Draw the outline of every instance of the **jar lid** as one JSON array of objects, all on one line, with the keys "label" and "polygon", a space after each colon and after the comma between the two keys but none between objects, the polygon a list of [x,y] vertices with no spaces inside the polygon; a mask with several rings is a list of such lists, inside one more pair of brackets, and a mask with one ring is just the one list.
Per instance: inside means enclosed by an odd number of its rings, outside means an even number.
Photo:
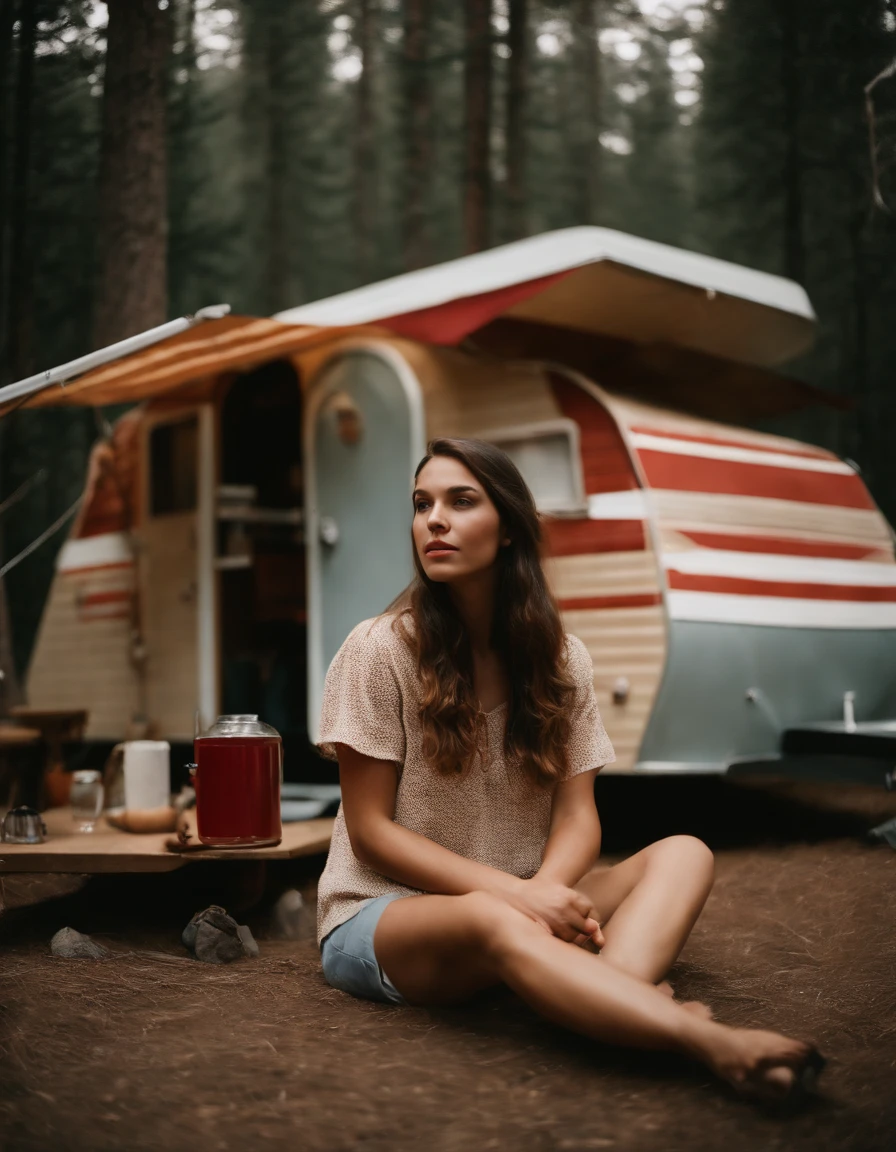
[{"label": "jar lid", "polygon": [[198,738],[217,737],[256,737],[260,736],[279,738],[279,733],[272,726],[260,721],[257,714],[233,714],[219,716],[215,723]]}]

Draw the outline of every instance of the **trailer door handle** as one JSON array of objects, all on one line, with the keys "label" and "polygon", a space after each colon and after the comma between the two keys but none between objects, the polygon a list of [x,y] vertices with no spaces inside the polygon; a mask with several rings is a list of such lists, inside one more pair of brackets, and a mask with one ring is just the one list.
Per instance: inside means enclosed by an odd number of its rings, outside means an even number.
[{"label": "trailer door handle", "polygon": [[319,536],[322,543],[330,547],[335,547],[339,540],[340,532],[338,524],[334,518],[329,516],[321,517],[319,528]]}]

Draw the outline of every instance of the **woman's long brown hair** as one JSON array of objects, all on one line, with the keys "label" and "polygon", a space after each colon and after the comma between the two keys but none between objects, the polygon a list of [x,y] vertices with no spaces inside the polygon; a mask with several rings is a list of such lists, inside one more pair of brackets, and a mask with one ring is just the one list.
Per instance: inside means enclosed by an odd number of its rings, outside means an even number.
[{"label": "woman's long brown hair", "polygon": [[[576,688],[567,672],[564,634],[556,602],[547,586],[540,557],[541,529],[533,497],[516,466],[502,450],[480,440],[439,438],[431,442],[414,478],[434,456],[450,456],[464,465],[479,481],[498,512],[503,531],[511,542],[499,550],[492,644],[501,657],[511,685],[505,731],[505,756],[520,760],[533,779],[547,787],[566,775],[571,706]],[[424,754],[438,772],[449,775],[468,771],[474,758],[482,719],[474,691],[470,642],[445,584],[428,579],[414,547],[415,580],[398,603],[405,609],[398,617],[399,625],[408,614],[414,627],[401,629],[415,656],[422,687],[420,712]]]}]

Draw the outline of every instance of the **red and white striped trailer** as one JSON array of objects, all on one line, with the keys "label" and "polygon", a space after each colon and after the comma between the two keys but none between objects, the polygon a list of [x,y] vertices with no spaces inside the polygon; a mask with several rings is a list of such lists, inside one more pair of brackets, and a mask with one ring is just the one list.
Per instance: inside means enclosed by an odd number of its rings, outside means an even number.
[{"label": "red and white striped trailer", "polygon": [[[189,739],[197,707],[205,724],[219,711],[261,711],[279,727],[305,732],[295,684],[307,682],[308,730],[314,735],[321,683],[330,659],[354,623],[383,609],[410,576],[407,505],[410,477],[431,435],[477,436],[500,444],[518,462],[544,515],[550,575],[568,628],[586,641],[594,659],[596,692],[618,756],[615,772],[724,772],[760,768],[882,780],[896,760],[896,567],[893,534],[854,466],[821,448],[755,429],[763,419],[831,399],[775,370],[810,344],[815,319],[803,289],[787,280],[601,229],[577,228],[533,238],[260,320],[217,318],[88,372],[58,392],[37,392],[31,402],[105,403],[142,400],[94,456],[84,509],[61,556],[28,678],[32,705],[91,708],[91,736],[117,740],[139,722],[157,735]],[[286,658],[277,644],[288,633],[295,641]]]}]

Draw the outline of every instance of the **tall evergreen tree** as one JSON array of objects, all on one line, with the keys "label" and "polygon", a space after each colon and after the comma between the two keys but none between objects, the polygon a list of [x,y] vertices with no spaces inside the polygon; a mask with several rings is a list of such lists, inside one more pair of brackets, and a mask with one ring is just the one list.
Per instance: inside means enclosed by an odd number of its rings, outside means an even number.
[{"label": "tall evergreen tree", "polygon": [[167,63],[170,40],[170,8],[160,8],[157,0],[108,0],[109,15],[104,87],[102,143],[99,193],[102,206],[99,222],[99,276],[94,327],[94,344],[103,346],[160,323],[167,319],[167,275],[166,268],[167,200],[165,115]]},{"label": "tall evergreen tree", "polygon": [[491,179],[491,98],[492,62],[491,0],[465,0],[465,100],[464,231],[464,247],[468,254],[489,247],[490,231]]},{"label": "tall evergreen tree", "polygon": [[[703,106],[698,121],[701,243],[720,256],[782,274],[799,273],[820,319],[816,348],[797,368],[810,381],[851,396],[856,404],[851,419],[819,411],[802,413],[776,425],[780,430],[822,443],[859,462],[878,500],[892,516],[896,511],[896,484],[880,430],[896,417],[887,362],[894,351],[886,290],[896,254],[896,228],[872,212],[867,129],[863,113],[863,85],[896,54],[896,36],[886,27],[884,0],[819,0],[808,7],[800,0],[789,0],[785,6],[766,0],[728,0],[723,8],[713,10],[700,46],[705,59]],[[762,61],[765,84],[756,85],[757,63]]]},{"label": "tall evergreen tree", "polygon": [[361,71],[356,83],[355,100],[355,172],[354,177],[356,249],[358,283],[365,283],[376,278],[379,214],[378,158],[376,112],[377,26],[372,0],[358,0],[356,41],[360,52]]},{"label": "tall evergreen tree", "polygon": [[431,108],[430,81],[427,71],[427,61],[432,14],[430,0],[405,0],[401,63],[402,81],[402,117],[404,172],[404,218],[403,249],[405,270],[411,270],[425,266],[429,261],[427,217],[427,194],[431,173],[432,154],[431,145]]},{"label": "tall evergreen tree", "polygon": [[528,232],[526,183],[528,98],[530,82],[529,69],[530,46],[528,0],[509,0],[507,46],[510,53],[508,67],[506,105],[506,166],[505,209],[507,216],[505,233],[509,240],[526,236]]},{"label": "tall evergreen tree", "polygon": [[624,194],[618,196],[618,226],[647,238],[679,246],[689,246],[691,229],[692,166],[690,152],[690,129],[681,125],[679,108],[675,102],[669,59],[669,42],[681,33],[676,29],[663,33],[649,29],[640,41],[641,55],[630,71],[641,92],[628,109],[626,129],[632,152],[627,158]]},{"label": "tall evergreen tree", "polygon": [[575,162],[578,173],[578,218],[581,223],[598,223],[600,218],[601,149],[600,136],[602,125],[602,91],[601,60],[598,36],[600,27],[599,12],[602,0],[573,0],[573,19],[575,34],[576,82],[578,91],[575,103],[576,129],[574,138],[576,142]]},{"label": "tall evergreen tree", "polygon": [[[171,316],[188,313],[208,303],[230,300],[237,261],[234,250],[238,233],[242,226],[234,170],[239,171],[241,159],[235,145],[233,126],[240,109],[234,93],[234,68],[228,62],[205,70],[198,65],[201,49],[197,36],[198,0],[178,0],[173,6],[173,46],[169,57],[167,154],[168,162],[168,292]],[[206,18],[214,9],[205,7]]]},{"label": "tall evergreen tree", "polygon": [[8,358],[9,288],[9,260],[12,237],[11,205],[13,157],[10,118],[10,111],[13,105],[13,85],[15,53],[14,27],[16,16],[16,0],[0,0],[0,383],[6,383],[10,374]]},{"label": "tall evergreen tree", "polygon": [[18,45],[15,90],[13,144],[11,173],[9,266],[7,300],[8,356],[12,378],[27,376],[32,369],[33,312],[32,222],[29,212],[29,185],[31,170],[34,62],[38,16],[37,0],[20,0]]}]

